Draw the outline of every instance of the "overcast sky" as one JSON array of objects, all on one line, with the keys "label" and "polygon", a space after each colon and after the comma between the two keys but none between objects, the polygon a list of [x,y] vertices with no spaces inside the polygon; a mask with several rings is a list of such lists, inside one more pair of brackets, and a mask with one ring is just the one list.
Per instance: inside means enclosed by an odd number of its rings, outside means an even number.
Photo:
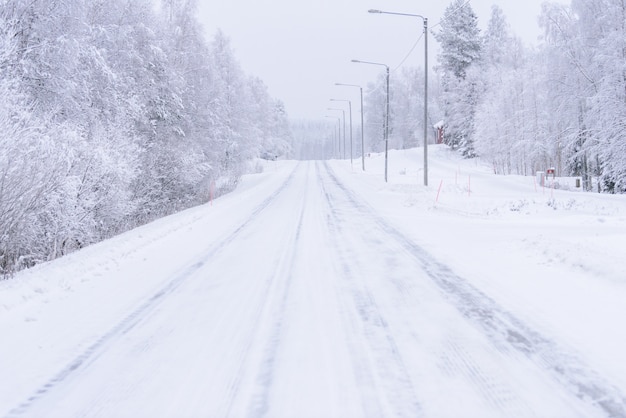
[{"label": "overcast sky", "polygon": [[[338,107],[330,102],[330,98],[353,100],[353,112],[358,112],[359,89],[333,86],[335,82],[365,85],[376,77],[383,67],[351,63],[352,59],[385,63],[394,70],[407,55],[422,33],[422,21],[417,18],[366,13],[368,9],[382,9],[387,11],[425,15],[429,20],[429,27],[436,31],[436,27],[450,1],[446,0],[318,0],[307,1],[287,0],[231,0],[223,1],[199,0],[200,19],[209,37],[220,27],[229,38],[236,57],[247,74],[257,76],[265,82],[272,96],[283,101],[291,118],[323,119],[328,114],[327,107]],[[496,4],[502,8],[514,33],[528,45],[535,44],[540,32],[537,22],[543,0],[470,0],[471,4],[479,19],[479,26],[484,30],[490,17],[492,4]],[[423,38],[403,65],[423,67],[424,55]],[[436,40],[429,34],[429,64],[436,64]]]}]

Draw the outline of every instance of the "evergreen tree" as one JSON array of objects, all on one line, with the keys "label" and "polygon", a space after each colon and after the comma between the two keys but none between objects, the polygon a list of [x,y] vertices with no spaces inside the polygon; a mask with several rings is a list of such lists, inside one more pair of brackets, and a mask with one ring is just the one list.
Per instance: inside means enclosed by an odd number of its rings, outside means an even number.
[{"label": "evergreen tree", "polygon": [[473,139],[475,129],[474,118],[476,108],[481,90],[481,80],[477,65],[481,60],[482,47],[477,18],[470,4],[462,0],[454,0],[447,8],[441,23],[441,30],[434,35],[440,44],[441,51],[438,57],[443,91],[441,99],[444,112],[445,122],[446,142],[451,146],[460,150],[464,155],[469,157],[474,156]]}]

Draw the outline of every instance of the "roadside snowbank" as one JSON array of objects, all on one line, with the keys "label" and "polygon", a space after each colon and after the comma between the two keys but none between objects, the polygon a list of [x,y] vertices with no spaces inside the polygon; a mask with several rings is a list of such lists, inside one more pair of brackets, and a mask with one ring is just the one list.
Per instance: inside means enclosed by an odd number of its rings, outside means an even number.
[{"label": "roadside snowbank", "polygon": [[332,165],[338,174],[373,207],[442,262],[498,302],[504,308],[521,316],[522,320],[546,335],[556,335],[572,347],[576,347],[597,368],[626,387],[626,362],[622,356],[626,351],[626,329],[622,323],[626,315],[626,264],[623,260],[626,243],[626,196],[548,189],[537,186],[533,177],[494,175],[488,166],[483,165],[477,160],[465,160],[443,145],[429,147],[429,186],[423,186],[423,155],[421,149],[389,152],[388,184],[384,182],[384,156],[376,154],[366,160],[365,173],[356,163],[352,170],[349,161],[333,161]]}]

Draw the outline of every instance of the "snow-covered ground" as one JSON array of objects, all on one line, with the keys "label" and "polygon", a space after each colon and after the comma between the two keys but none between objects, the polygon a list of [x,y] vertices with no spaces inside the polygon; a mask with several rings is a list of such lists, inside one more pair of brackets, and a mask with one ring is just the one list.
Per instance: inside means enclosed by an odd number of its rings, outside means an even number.
[{"label": "snow-covered ground", "polygon": [[463,160],[442,146],[431,146],[429,162],[429,187],[423,187],[422,150],[390,151],[388,184],[383,181],[383,156],[366,158],[366,172],[360,170],[360,160],[321,162],[269,162],[262,173],[246,176],[236,191],[209,204],[174,215],[0,282],[0,416],[71,417],[184,417],[211,416],[324,417],[398,416],[555,417],[626,416],[626,262],[626,197],[541,188],[532,177],[496,176],[475,160]]}]

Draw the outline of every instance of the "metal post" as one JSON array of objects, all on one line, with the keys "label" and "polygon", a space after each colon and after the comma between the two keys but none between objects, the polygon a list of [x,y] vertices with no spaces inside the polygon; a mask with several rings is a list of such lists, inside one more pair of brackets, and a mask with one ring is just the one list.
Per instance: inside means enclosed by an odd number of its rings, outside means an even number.
[{"label": "metal post", "polygon": [[428,184],[428,40],[428,19],[425,17],[423,17],[424,30],[425,48],[425,69],[424,104],[424,147],[423,151],[424,157],[424,185],[427,186]]},{"label": "metal post", "polygon": [[333,133],[332,140],[330,148],[331,148],[330,157],[329,159],[332,159],[334,154],[334,148],[336,140],[337,133],[334,127],[334,125],[332,131]]},{"label": "metal post", "polygon": [[416,17],[423,19],[425,46],[425,82],[424,105],[424,185],[428,186],[428,160],[427,153],[428,131],[427,103],[428,101],[428,26],[428,19],[421,15],[416,14],[400,13],[377,10],[378,9],[371,9],[367,11],[370,13],[385,14],[405,16]]},{"label": "metal post", "polygon": [[[343,86],[356,87],[360,89],[361,111],[361,136],[362,158],[362,165],[363,171],[365,170],[364,149],[364,129],[363,106],[363,90],[361,86],[352,84],[336,83],[334,84],[338,86]],[[351,130],[351,164],[352,162],[353,147],[352,138],[352,119],[350,116]],[[351,111],[351,103],[349,100],[350,104],[350,113]]]},{"label": "metal post", "polygon": [[345,114],[345,110],[342,110],[343,118],[343,159],[346,159],[346,129]]},{"label": "metal post", "polygon": [[353,133],[352,126],[352,116],[351,105],[351,101],[348,101],[349,105],[349,110],[350,130],[350,154],[351,164],[351,168],[353,168],[353,142],[352,131]]},{"label": "metal post", "polygon": [[[386,104],[385,127],[384,131],[385,151],[385,183],[389,179],[387,178],[388,168],[388,143],[389,121],[389,68],[386,64],[374,62],[357,60],[352,59],[352,62],[357,63],[368,64],[382,66],[386,67],[386,82],[387,86],[386,91],[387,91]],[[362,120],[363,122],[362,92],[361,89],[361,98]],[[364,168],[364,156],[363,158],[363,170]],[[362,146],[363,144],[363,135],[362,137]],[[362,136],[363,134],[363,128],[362,130]]]},{"label": "metal post", "polygon": [[341,119],[339,118],[337,118],[337,158],[338,160],[341,159]]},{"label": "metal post", "polygon": [[363,91],[362,87],[358,87],[360,88],[361,110],[361,144],[362,148],[361,152],[362,156],[362,170],[365,171],[365,160],[364,139],[364,126],[363,105]]},{"label": "metal post", "polygon": [[389,68],[390,67],[386,66],[386,109],[385,132],[385,182],[389,181],[388,180],[388,148],[389,126]]},{"label": "metal post", "polygon": [[[349,104],[349,108],[350,114],[349,112],[350,130],[350,140],[351,154],[350,152],[351,165],[352,167],[352,158],[353,160],[352,151],[352,120],[351,105],[351,101],[346,99],[337,99],[331,98],[330,101],[346,102]],[[344,119],[344,159],[346,159],[346,135],[345,116]]]}]

